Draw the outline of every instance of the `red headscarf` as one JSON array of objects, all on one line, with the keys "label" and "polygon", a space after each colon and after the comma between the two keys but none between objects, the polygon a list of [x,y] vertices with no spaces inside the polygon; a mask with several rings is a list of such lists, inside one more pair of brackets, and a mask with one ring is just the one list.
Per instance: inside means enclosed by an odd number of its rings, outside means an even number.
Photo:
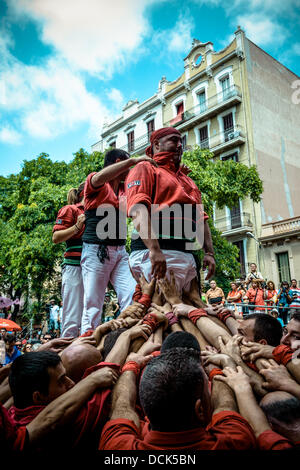
[{"label": "red headscarf", "polygon": [[153,132],[152,133],[150,139],[150,146],[147,147],[145,153],[150,157],[154,156],[153,155],[153,151],[152,147],[155,140],[158,140],[163,137],[168,135],[175,134],[179,135],[181,138],[181,133],[176,129],[172,127],[164,127],[166,128],[161,128]]}]

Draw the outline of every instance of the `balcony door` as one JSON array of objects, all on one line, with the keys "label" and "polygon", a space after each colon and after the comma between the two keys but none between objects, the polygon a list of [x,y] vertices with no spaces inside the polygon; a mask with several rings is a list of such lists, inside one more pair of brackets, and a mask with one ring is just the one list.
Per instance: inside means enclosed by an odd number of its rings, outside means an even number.
[{"label": "balcony door", "polygon": [[203,126],[203,127],[199,129],[200,141],[200,145],[201,149],[204,149],[209,148],[208,135],[208,126]]},{"label": "balcony door", "polygon": [[239,252],[237,259],[240,264],[240,274],[241,276],[245,276],[246,272],[245,267],[245,260],[244,245],[243,240],[238,241],[232,243],[234,245],[238,248]]},{"label": "balcony door", "polygon": [[281,252],[283,253],[278,253],[276,254],[277,258],[277,261],[278,271],[280,283],[284,281],[290,282],[291,278],[290,272],[290,268],[288,252]]},{"label": "balcony door", "polygon": [[229,114],[223,117],[223,121],[224,137],[226,143],[231,137],[231,135],[234,131],[233,115],[234,114],[230,113]]},{"label": "balcony door", "polygon": [[242,226],[241,215],[240,204],[238,204],[238,205],[230,209],[230,219],[231,229],[239,228]]},{"label": "balcony door", "polygon": [[229,75],[227,75],[227,76],[220,80],[220,82],[222,90],[222,94],[223,100],[226,100],[230,95],[230,84]]}]

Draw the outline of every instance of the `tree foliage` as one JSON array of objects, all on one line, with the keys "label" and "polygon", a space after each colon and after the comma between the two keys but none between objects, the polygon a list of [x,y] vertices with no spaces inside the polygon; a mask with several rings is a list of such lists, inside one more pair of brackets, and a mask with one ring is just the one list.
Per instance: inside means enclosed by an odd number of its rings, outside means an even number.
[{"label": "tree foliage", "polygon": [[[104,155],[99,152],[89,153],[80,148],[70,163],[52,161],[44,152],[34,159],[24,161],[22,169],[19,173],[4,177],[0,176],[0,293],[9,295],[13,298],[22,294],[31,296],[37,303],[37,311],[49,294],[49,280],[54,276],[61,261],[64,248],[63,244],[52,244],[52,229],[58,210],[67,203],[67,192],[72,187],[77,187],[91,172],[100,170],[103,165]],[[211,217],[213,202],[222,209],[225,205],[232,207],[237,204],[238,200],[250,196],[255,202],[259,201],[262,185],[255,167],[249,168],[233,161],[213,161],[211,153],[196,148],[184,154],[184,161],[192,170],[191,176],[195,181],[202,193],[205,209]],[[210,222],[215,250],[217,266],[216,279],[223,286],[227,279],[233,278],[238,274],[237,249],[223,238]]]}]

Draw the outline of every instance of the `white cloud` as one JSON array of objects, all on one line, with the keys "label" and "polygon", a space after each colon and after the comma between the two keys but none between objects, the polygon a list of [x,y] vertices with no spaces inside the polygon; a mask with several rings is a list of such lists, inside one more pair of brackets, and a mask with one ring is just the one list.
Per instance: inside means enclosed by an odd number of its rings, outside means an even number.
[{"label": "white cloud", "polygon": [[298,43],[294,43],[292,47],[292,54],[296,55],[300,55],[300,42],[296,42]]},{"label": "white cloud", "polygon": [[144,14],[145,8],[159,0],[116,0],[112,1],[102,0],[53,0],[11,0],[10,5],[15,15],[22,18],[24,14],[37,21],[41,29],[42,40],[55,48],[56,52],[74,68],[96,74],[101,74],[102,77],[110,77],[115,70],[120,70],[130,59],[134,60],[139,52],[138,48],[150,29]]},{"label": "white cloud", "polygon": [[12,144],[16,145],[21,143],[21,134],[11,127],[12,126],[7,125],[0,128],[0,141],[4,143]]},{"label": "white cloud", "polygon": [[276,38],[276,44],[281,45],[285,41],[288,36],[288,33],[285,28],[275,21],[273,21],[265,15],[260,13],[255,13],[251,14],[247,14],[238,16],[236,20],[238,25],[240,25],[245,31],[248,38],[258,45],[262,46],[266,46],[274,43],[274,38]]},{"label": "white cloud", "polygon": [[187,16],[180,15],[180,16],[173,28],[168,30],[161,30],[155,31],[152,37],[152,43],[160,52],[159,56],[165,55],[166,52],[177,53],[185,53],[191,48],[192,42],[192,37],[191,33],[193,29],[194,25],[193,19]]},{"label": "white cloud", "polygon": [[174,28],[169,33],[169,41],[166,42],[167,46],[170,51],[179,52],[185,52],[190,48],[192,43],[192,39],[191,32],[194,26],[193,22],[190,18],[180,17],[176,24]]},{"label": "white cloud", "polygon": [[124,106],[125,102],[125,99],[123,95],[120,90],[116,89],[117,88],[112,88],[107,94],[107,96],[112,103],[114,107],[119,113],[120,111],[120,109]]},{"label": "white cloud", "polygon": [[[103,116],[110,114],[99,98],[87,90],[83,79],[79,74],[66,67],[64,62],[56,58],[49,59],[46,63],[40,66],[32,66],[26,65],[14,58],[7,49],[2,49],[4,60],[0,64],[0,81],[3,85],[0,97],[0,107],[3,111],[14,112],[18,122],[18,129],[33,137],[44,138],[52,138],[76,128],[79,124],[89,124],[91,135],[98,138]],[[2,135],[8,139],[16,138],[16,134],[6,132]]]}]

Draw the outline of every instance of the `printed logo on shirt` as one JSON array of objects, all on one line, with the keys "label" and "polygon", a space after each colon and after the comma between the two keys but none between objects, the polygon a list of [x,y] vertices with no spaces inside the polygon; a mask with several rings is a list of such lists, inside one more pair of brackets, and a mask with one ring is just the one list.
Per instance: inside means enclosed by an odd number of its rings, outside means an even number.
[{"label": "printed logo on shirt", "polygon": [[62,223],[62,219],[57,219],[56,224],[57,224],[61,225]]},{"label": "printed logo on shirt", "polygon": [[127,188],[129,189],[134,186],[140,186],[141,184],[140,180],[138,180],[128,183]]}]

